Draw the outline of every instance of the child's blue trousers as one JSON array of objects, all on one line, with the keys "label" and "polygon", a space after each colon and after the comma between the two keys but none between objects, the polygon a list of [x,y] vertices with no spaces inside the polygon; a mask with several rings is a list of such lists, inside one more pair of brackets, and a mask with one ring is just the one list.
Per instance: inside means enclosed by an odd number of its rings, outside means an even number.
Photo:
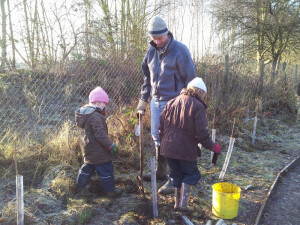
[{"label": "child's blue trousers", "polygon": [[85,187],[96,169],[97,172],[100,180],[100,182],[106,192],[111,192],[115,190],[114,177],[114,171],[112,161],[110,161],[105,163],[95,165],[86,163],[82,165],[79,171],[79,173],[77,177],[77,181],[76,188],[81,189]]},{"label": "child's blue trousers", "polygon": [[198,182],[201,176],[200,172],[197,165],[197,161],[190,161],[174,159],[170,158],[166,158],[169,166],[171,170],[170,175],[171,178],[173,178],[173,186],[178,188],[181,187],[182,182],[183,183],[191,185],[196,185]]}]

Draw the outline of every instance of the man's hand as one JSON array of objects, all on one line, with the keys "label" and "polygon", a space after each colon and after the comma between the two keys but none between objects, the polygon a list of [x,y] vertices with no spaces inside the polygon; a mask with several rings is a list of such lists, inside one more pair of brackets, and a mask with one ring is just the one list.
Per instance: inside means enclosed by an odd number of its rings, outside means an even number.
[{"label": "man's hand", "polygon": [[139,115],[142,114],[142,115],[145,114],[145,110],[147,103],[148,102],[146,102],[141,99],[140,98],[137,108],[137,118],[139,118]]}]

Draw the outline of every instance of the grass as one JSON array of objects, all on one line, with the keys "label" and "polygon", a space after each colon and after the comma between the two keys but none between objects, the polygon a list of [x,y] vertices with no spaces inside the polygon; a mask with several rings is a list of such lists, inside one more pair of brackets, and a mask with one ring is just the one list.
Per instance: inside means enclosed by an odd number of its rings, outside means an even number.
[{"label": "grass", "polygon": [[[94,176],[91,185],[82,193],[78,195],[73,194],[76,176],[83,161],[80,150],[79,141],[79,130],[74,124],[73,120],[68,117],[60,119],[61,112],[56,112],[57,116],[45,118],[54,122],[43,127],[40,123],[42,108],[36,117],[39,121],[30,130],[30,123],[26,125],[26,133],[21,129],[7,129],[3,134],[0,140],[0,172],[1,176],[0,189],[0,210],[2,214],[2,219],[8,224],[15,222],[14,175],[19,174],[24,175],[24,186],[26,195],[25,204],[25,219],[27,224],[87,224],[94,220],[104,217],[113,221],[132,221],[151,224],[160,223],[179,217],[172,210],[173,198],[169,196],[159,196],[160,219],[152,220],[151,209],[148,202],[143,202],[137,192],[136,183],[136,176],[139,170],[139,151],[138,138],[134,134],[135,124],[138,122],[135,113],[136,100],[132,100],[128,106],[119,106],[114,102],[114,113],[108,116],[107,122],[110,137],[120,149],[117,157],[113,159],[116,178],[116,184],[125,188],[126,201],[127,209],[122,200],[115,200],[116,205],[112,205],[111,201],[105,197],[99,188],[98,177]],[[244,92],[248,86],[255,86],[255,80],[246,80],[230,93],[231,97],[227,106],[223,104],[219,91],[218,86],[225,87],[222,83],[217,84],[213,81],[222,74],[212,74],[206,77],[207,85],[216,89],[209,93],[207,115],[209,122],[209,129],[217,128],[217,142],[223,146],[223,154],[219,157],[216,169],[210,167],[210,152],[205,149],[199,165],[202,175],[199,185],[193,189],[190,204],[196,207],[197,211],[193,216],[195,222],[202,223],[209,218],[215,218],[211,212],[211,185],[216,183],[225,158],[234,119],[236,119],[234,134],[236,141],[229,166],[225,176],[225,180],[236,184],[242,188],[252,184],[248,191],[243,192],[241,209],[243,209],[240,217],[236,222],[241,223],[245,218],[250,205],[256,207],[279,169],[285,165],[297,147],[297,139],[290,127],[289,121],[293,120],[293,107],[295,100],[291,89],[288,93],[282,88],[269,89],[262,97],[265,101],[259,101],[251,91]],[[146,110],[144,125],[145,149],[144,173],[149,170],[148,160],[152,143],[150,133],[150,111],[148,103]],[[38,108],[38,90],[32,91],[26,90],[24,98],[28,98],[28,105],[24,108],[29,108],[31,113]],[[256,142],[252,145],[253,118],[256,114],[259,118]],[[65,101],[72,101],[72,86],[68,85],[66,91]],[[5,79],[1,79],[0,90],[6,90],[8,84]],[[250,110],[250,119],[248,123],[244,122],[248,106]],[[17,112],[14,116],[26,115],[24,121],[28,121],[26,111]],[[150,184],[144,183],[147,196],[150,196]],[[233,73],[231,80],[246,79]],[[294,146],[287,150],[282,143],[289,140],[288,146]],[[274,114],[263,118],[263,114],[270,111]],[[51,106],[55,106],[55,102],[50,101]],[[285,112],[287,117],[281,117]],[[6,120],[13,121],[14,117]],[[280,101],[287,98],[286,102]],[[10,96],[5,94],[6,99]]]},{"label": "grass", "polygon": [[[72,126],[72,123],[65,123],[59,131],[48,135],[43,145],[38,145],[38,143],[26,136],[22,139],[16,138],[16,142],[0,146],[5,150],[1,160],[1,169],[6,179],[12,179],[15,172],[12,158],[15,152],[18,171],[24,175],[25,191],[25,223],[36,224],[40,221],[56,224],[88,224],[100,216],[106,211],[112,213],[113,207],[110,200],[104,197],[97,189],[92,193],[93,186],[87,188],[85,192],[78,195],[72,194],[77,173],[82,161],[78,145],[78,130]],[[292,142],[297,140],[290,126],[272,118],[264,119],[265,127],[259,126],[259,132],[255,146],[249,141],[244,141],[251,133],[251,123],[247,124],[237,133],[239,137],[236,142],[225,178],[226,181],[234,183],[242,188],[251,185],[248,191],[243,191],[241,199],[241,217],[236,220],[238,224],[246,217],[246,213],[249,208],[248,204],[258,204],[274,178],[278,170],[283,167],[288,160],[291,149],[284,149],[287,154],[283,155],[279,149],[282,143],[288,138]],[[137,137],[129,135],[133,126],[130,120],[130,115],[121,114],[109,118],[108,123],[110,134],[120,147],[119,155],[114,161],[116,177],[122,176],[116,182],[117,186],[124,186],[127,194],[136,196],[134,200],[124,199],[131,210],[120,205],[122,201],[115,203],[118,209],[114,214],[108,214],[107,218],[117,217],[121,221],[132,221],[149,222],[153,224],[160,223],[176,218],[177,215],[172,212],[173,196],[159,196],[160,219],[152,220],[151,215],[145,214],[144,202],[140,201],[137,192],[131,192],[136,182],[136,175],[139,169],[139,161]],[[211,206],[212,184],[216,183],[227,151],[229,140],[229,135],[221,135],[217,129],[217,142],[222,144],[223,154],[219,157],[215,168],[210,168],[210,151],[203,150],[199,166],[202,176],[201,180],[198,186],[192,190],[192,196],[189,203],[197,209],[192,216],[194,222],[202,222],[209,219],[217,219],[211,212]],[[6,201],[2,208],[3,219],[7,224],[15,220],[14,199]],[[149,148],[149,121],[146,119],[145,126],[146,148]],[[149,183],[144,183],[146,196],[150,196],[151,188]],[[148,153],[146,150],[145,168],[147,168]],[[93,179],[97,187],[98,178],[96,175]],[[1,190],[8,187],[2,184]],[[29,145],[21,145],[25,141]],[[273,131],[279,128],[279,132]],[[16,150],[18,145],[22,146]],[[112,129],[116,127],[120,129]]]}]

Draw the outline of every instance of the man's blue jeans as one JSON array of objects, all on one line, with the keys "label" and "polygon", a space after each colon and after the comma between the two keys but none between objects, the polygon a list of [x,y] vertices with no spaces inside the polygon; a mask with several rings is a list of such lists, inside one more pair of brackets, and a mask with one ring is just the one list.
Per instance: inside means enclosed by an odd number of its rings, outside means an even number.
[{"label": "man's blue jeans", "polygon": [[95,165],[86,163],[81,166],[77,179],[76,188],[81,189],[85,187],[89,181],[95,170],[97,171],[100,181],[100,182],[102,186],[106,192],[111,192],[115,190],[114,177],[114,171],[112,161],[108,161],[110,162]]},{"label": "man's blue jeans", "polygon": [[168,102],[169,101],[157,101],[152,98],[151,101],[150,105],[151,111],[151,134],[156,146],[160,146],[159,137],[159,118],[165,107]]}]

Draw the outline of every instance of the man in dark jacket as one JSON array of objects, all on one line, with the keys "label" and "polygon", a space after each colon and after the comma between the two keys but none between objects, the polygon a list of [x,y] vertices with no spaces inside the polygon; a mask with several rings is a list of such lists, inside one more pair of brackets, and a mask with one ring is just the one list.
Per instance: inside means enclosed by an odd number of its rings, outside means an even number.
[{"label": "man in dark jacket", "polygon": [[209,135],[207,127],[208,124],[206,116],[206,105],[203,101],[206,91],[206,86],[202,79],[197,77],[188,84],[187,89],[183,89],[179,96],[169,101],[160,117],[160,124],[159,128],[161,140],[161,155],[165,157],[171,170],[170,178],[173,178],[173,185],[175,188],[175,204],[174,209],[187,210],[187,202],[191,186],[197,184],[200,178],[200,172],[197,165],[197,147],[199,143],[205,148],[220,154],[222,149],[218,144],[214,144]]},{"label": "man in dark jacket", "polygon": [[[150,46],[146,54],[142,63],[142,70],[145,77],[141,92],[141,98],[137,107],[138,115],[145,113],[145,108],[149,98],[151,97],[150,107],[151,111],[151,134],[155,143],[157,166],[156,177],[159,179],[164,179],[167,175],[167,161],[159,154],[160,150],[159,133],[159,117],[168,101],[179,95],[181,90],[186,87],[189,82],[196,77],[195,67],[188,48],[183,44],[175,40],[171,32],[170,33],[164,20],[157,15],[150,20],[148,28],[149,34],[152,39]],[[159,189],[159,193],[166,194],[173,190],[171,181],[169,179],[166,185]],[[151,179],[151,172],[144,175],[144,179],[149,180]]]}]

